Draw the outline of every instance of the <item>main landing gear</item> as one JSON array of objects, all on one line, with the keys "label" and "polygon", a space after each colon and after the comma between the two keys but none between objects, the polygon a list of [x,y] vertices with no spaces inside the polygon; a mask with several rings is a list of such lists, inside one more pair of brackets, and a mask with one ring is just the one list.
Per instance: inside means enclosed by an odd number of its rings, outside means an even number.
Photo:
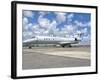
[{"label": "main landing gear", "polygon": [[69,47],[72,47],[70,43],[69,45],[60,45],[64,48],[65,46]]},{"label": "main landing gear", "polygon": [[30,49],[32,49],[32,46],[27,47]]}]

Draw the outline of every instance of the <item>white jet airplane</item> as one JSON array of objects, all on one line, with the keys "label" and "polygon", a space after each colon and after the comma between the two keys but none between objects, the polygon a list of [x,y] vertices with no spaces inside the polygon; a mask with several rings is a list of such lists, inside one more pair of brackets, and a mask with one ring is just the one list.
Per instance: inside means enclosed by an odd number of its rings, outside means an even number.
[{"label": "white jet airplane", "polygon": [[25,40],[23,41],[23,45],[25,45],[25,44],[30,48],[32,48],[32,44],[52,44],[59,45],[63,47],[67,46],[71,47],[71,44],[76,44],[80,42],[81,40],[80,36],[81,38],[81,34],[77,34],[77,37],[57,37],[51,36],[53,37],[49,36],[34,36],[30,39]]}]

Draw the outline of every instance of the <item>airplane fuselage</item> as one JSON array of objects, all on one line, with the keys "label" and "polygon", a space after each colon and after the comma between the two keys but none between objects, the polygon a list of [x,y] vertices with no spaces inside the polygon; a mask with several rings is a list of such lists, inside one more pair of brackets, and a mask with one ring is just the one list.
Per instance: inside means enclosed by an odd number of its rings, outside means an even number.
[{"label": "airplane fuselage", "polygon": [[30,44],[28,45],[35,44],[58,44],[62,46],[63,47],[66,45],[75,44],[79,42],[81,40],[77,38],[72,38],[60,37],[56,37],[42,36],[34,36],[33,38],[23,41],[23,44]]}]

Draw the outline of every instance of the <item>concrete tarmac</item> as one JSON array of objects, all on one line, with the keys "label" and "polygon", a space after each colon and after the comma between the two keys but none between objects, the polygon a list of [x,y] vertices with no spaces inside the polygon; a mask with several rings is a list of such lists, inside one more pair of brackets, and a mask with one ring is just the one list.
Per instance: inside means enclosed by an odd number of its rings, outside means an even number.
[{"label": "concrete tarmac", "polygon": [[90,47],[73,47],[69,48],[55,47],[34,47],[31,49],[29,49],[25,47],[23,48],[22,63],[22,68],[25,69],[34,69],[49,68],[54,68],[69,67],[77,67],[86,66],[90,66],[90,61],[91,63],[90,56]]}]

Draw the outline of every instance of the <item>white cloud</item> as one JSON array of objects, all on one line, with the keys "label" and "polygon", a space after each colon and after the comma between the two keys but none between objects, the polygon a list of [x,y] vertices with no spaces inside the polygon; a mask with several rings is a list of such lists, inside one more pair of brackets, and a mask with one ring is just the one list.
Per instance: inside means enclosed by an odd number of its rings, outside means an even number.
[{"label": "white cloud", "polygon": [[50,24],[49,28],[55,29],[57,25],[57,23],[54,19]]},{"label": "white cloud", "polygon": [[27,26],[29,22],[28,19],[29,18],[24,17],[23,20],[23,31],[24,31],[28,30],[28,26]]},{"label": "white cloud", "polygon": [[[59,34],[59,33],[58,30],[59,32],[58,28],[56,28],[58,24],[56,20],[53,20],[51,23],[49,19],[45,18],[44,17],[45,13],[43,12],[39,13],[41,14],[38,19],[39,26],[39,30],[41,34],[46,35],[55,35],[55,36]],[[60,13],[61,15],[65,13]]]},{"label": "white cloud", "polygon": [[50,24],[48,30],[48,34],[53,35],[57,35],[58,28],[57,30],[56,26],[57,28],[57,23],[54,19]]},{"label": "white cloud", "polygon": [[45,33],[43,34],[48,34],[50,32],[47,30],[43,32]]},{"label": "white cloud", "polygon": [[30,31],[24,31],[23,34],[23,40],[28,38],[32,37],[32,34],[34,34]]},{"label": "white cloud", "polygon": [[86,25],[90,27],[91,26],[91,22],[89,21]]},{"label": "white cloud", "polygon": [[57,27],[56,29],[57,24],[56,20],[53,20],[51,23],[49,19],[43,17],[45,16],[43,14],[45,13],[41,13],[41,14],[38,19],[38,20],[39,29],[37,30],[39,30],[41,34],[46,35],[56,35],[57,29],[56,31]]},{"label": "white cloud", "polygon": [[89,22],[86,22],[84,23],[76,20],[76,21],[73,22],[78,26],[83,27],[87,27],[88,26],[89,27],[91,25],[89,20]]},{"label": "white cloud", "polygon": [[66,13],[62,12],[55,12],[56,16],[56,21],[57,19],[58,23],[62,23],[62,22],[66,21]]},{"label": "white cloud", "polygon": [[46,13],[42,11],[39,12],[40,15],[44,15]]},{"label": "white cloud", "polygon": [[50,23],[50,21],[49,20],[45,18],[41,18],[39,21],[39,24],[41,28],[43,28],[47,29],[49,27]]},{"label": "white cloud", "polygon": [[73,17],[74,17],[74,14],[72,13],[68,15],[67,16],[67,21],[70,22],[71,22]]},{"label": "white cloud", "polygon": [[36,24],[32,26],[32,32],[33,30],[34,34],[39,35],[44,35],[48,34],[48,32],[49,30],[41,27],[37,24]]},{"label": "white cloud", "polygon": [[[23,21],[25,24],[23,27],[23,35],[24,39],[27,39],[34,35],[56,35],[58,30],[56,27],[57,25],[57,23],[54,19],[51,23],[49,19],[45,18],[44,17],[42,12],[42,16],[41,14],[38,19],[38,24],[33,24],[28,22],[28,18],[24,18]],[[32,31],[29,30],[30,28],[31,30]]]},{"label": "white cloud", "polygon": [[23,26],[27,24],[28,24],[29,21],[28,20],[25,16],[23,19]]},{"label": "white cloud", "polygon": [[82,33],[79,29],[78,31],[77,29],[76,34],[78,34]]},{"label": "white cloud", "polygon": [[23,31],[26,31],[30,28],[26,25],[24,26],[23,27]]},{"label": "white cloud", "polygon": [[39,35],[43,33],[44,29],[42,28],[37,24],[36,24],[32,26],[32,31],[35,35]]},{"label": "white cloud", "polygon": [[62,37],[62,36],[65,37],[73,37],[74,34],[73,34],[75,31],[75,26],[71,25],[64,25],[64,26],[60,31],[59,30],[57,34]]},{"label": "white cloud", "polygon": [[34,15],[32,11],[24,11],[23,14],[25,17],[31,17],[31,19]]},{"label": "white cloud", "polygon": [[75,29],[76,28],[72,25],[64,25],[65,29],[67,33],[73,33]]},{"label": "white cloud", "polygon": [[90,34],[86,35],[88,36],[83,36],[83,41],[90,41],[91,37],[90,39]]},{"label": "white cloud", "polygon": [[47,29],[48,28],[50,24],[50,20],[46,18],[42,17],[45,15],[42,15],[43,13],[39,16],[38,21],[38,23],[41,28]]},{"label": "white cloud", "polygon": [[27,17],[24,17],[23,20],[23,39],[26,39],[31,37],[33,33],[33,32],[28,29],[31,29],[33,24],[31,22],[30,24]]},{"label": "white cloud", "polygon": [[50,13],[50,12],[45,11],[42,11],[38,13],[43,16]]},{"label": "white cloud", "polygon": [[34,31],[37,31],[39,29],[39,25],[38,24],[34,24],[32,27],[33,32]]},{"label": "white cloud", "polygon": [[81,32],[85,35],[88,33],[88,29],[86,28],[82,29],[81,28]]},{"label": "white cloud", "polygon": [[68,15],[67,18],[69,18],[69,19],[74,17],[74,14],[72,13]]},{"label": "white cloud", "polygon": [[29,27],[33,27],[31,26],[34,24],[30,23],[28,25]]},{"label": "white cloud", "polygon": [[31,30],[31,28],[33,24],[32,23],[28,23],[30,24],[23,25],[23,31],[28,31],[30,28]]}]

